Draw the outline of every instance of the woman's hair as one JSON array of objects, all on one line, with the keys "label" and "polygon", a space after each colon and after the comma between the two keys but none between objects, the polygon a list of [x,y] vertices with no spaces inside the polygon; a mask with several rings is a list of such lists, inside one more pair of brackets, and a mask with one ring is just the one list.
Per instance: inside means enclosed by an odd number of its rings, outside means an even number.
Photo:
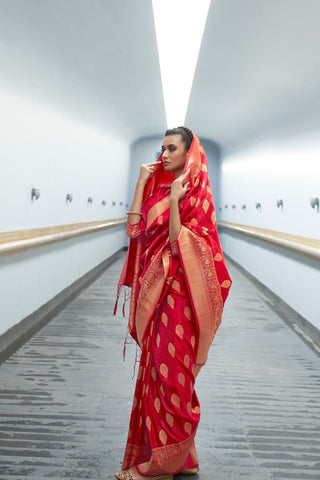
[{"label": "woman's hair", "polygon": [[172,135],[180,134],[182,136],[182,140],[185,144],[186,151],[188,151],[189,150],[193,139],[193,135],[192,131],[188,128],[184,126],[180,126],[175,128],[169,129],[165,132],[165,136]]}]

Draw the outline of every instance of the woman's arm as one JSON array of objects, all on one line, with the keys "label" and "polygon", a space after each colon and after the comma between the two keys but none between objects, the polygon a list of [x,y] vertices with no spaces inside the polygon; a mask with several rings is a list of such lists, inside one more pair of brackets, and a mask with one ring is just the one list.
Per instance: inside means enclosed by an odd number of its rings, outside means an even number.
[{"label": "woman's arm", "polygon": [[171,186],[170,203],[170,209],[169,232],[169,239],[170,243],[174,242],[177,238],[180,232],[181,226],[180,214],[179,209],[179,200],[185,196],[189,188],[189,182],[183,183],[189,173],[189,168],[186,173],[175,179]]},{"label": "woman's arm", "polygon": [[141,211],[143,196],[144,189],[148,178],[152,176],[154,169],[158,162],[146,164],[141,164],[139,176],[137,182],[134,197],[130,209],[128,213],[128,222],[132,225],[139,223],[141,219]]}]

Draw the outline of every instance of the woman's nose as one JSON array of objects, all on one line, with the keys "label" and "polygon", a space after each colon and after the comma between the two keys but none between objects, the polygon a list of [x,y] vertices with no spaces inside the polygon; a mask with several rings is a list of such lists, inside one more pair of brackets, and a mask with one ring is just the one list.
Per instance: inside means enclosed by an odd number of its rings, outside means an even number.
[{"label": "woman's nose", "polygon": [[162,158],[167,159],[168,158],[166,152],[167,151],[163,151]]}]

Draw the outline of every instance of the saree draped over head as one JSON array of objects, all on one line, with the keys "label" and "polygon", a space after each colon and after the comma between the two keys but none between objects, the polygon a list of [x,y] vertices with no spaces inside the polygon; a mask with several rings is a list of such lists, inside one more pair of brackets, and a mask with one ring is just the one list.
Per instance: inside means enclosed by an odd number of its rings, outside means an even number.
[{"label": "saree draped over head", "polygon": [[178,238],[173,243],[169,242],[170,190],[174,175],[164,170],[161,154],[153,174],[145,186],[141,221],[134,225],[127,224],[127,232],[130,238],[130,244],[119,282],[118,296],[122,285],[131,286],[131,296],[128,328],[131,335],[141,348],[141,357],[122,470],[138,465],[139,473],[150,476],[172,473],[198,465],[194,439],[200,416],[200,407],[194,388],[195,379],[202,365],[206,364],[209,348],[221,322],[223,306],[232,283],[225,264],[217,230],[215,212],[209,180],[207,159],[199,139],[194,135],[183,172],[190,169],[188,177],[189,189],[185,197],[179,201],[181,228]]}]

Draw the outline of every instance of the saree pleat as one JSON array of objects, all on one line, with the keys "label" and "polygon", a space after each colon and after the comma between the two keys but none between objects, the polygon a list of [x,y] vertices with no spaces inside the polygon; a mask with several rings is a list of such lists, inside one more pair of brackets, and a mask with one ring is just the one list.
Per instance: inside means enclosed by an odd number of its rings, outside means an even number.
[{"label": "saree pleat", "polygon": [[130,423],[127,446],[122,469],[141,464],[139,470],[143,473],[149,475],[157,475],[173,471],[178,472],[184,465],[191,450],[193,450],[191,464],[195,460],[194,443],[194,438],[200,417],[200,406],[194,387],[195,378],[192,372],[196,362],[196,346],[197,330],[190,304],[182,271],[178,269],[172,280],[171,286],[167,291],[154,318],[150,321],[143,340],[143,345]]}]

